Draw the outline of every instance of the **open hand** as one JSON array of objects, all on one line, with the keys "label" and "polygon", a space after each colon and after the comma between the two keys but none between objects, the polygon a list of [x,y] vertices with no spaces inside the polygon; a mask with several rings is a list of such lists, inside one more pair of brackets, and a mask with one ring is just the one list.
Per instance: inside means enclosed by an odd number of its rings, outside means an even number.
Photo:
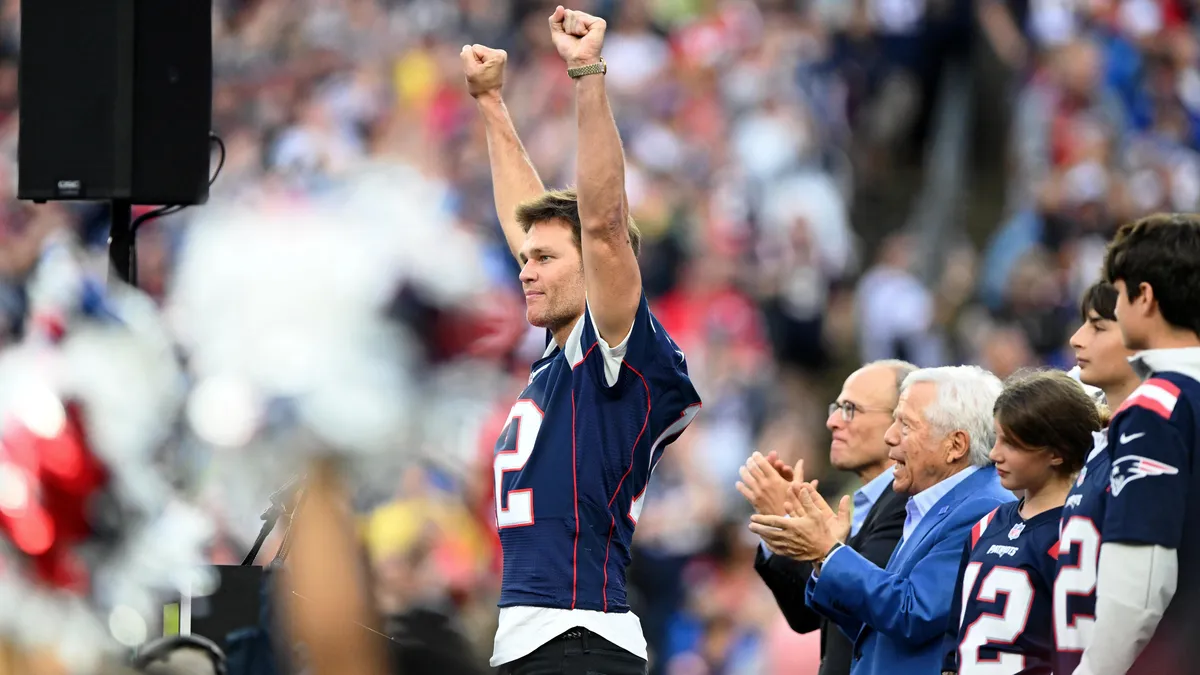
[{"label": "open hand", "polygon": [[606,20],[580,11],[565,9],[560,5],[550,17],[549,22],[553,43],[559,54],[570,68],[599,63],[606,29]]},{"label": "open hand", "polygon": [[803,515],[823,520],[827,529],[837,541],[846,542],[851,531],[852,509],[849,496],[843,496],[840,502],[838,511],[834,512],[813,485],[802,483],[792,483],[789,489],[789,496],[786,507],[792,516]]},{"label": "open hand", "polygon": [[[794,474],[803,475],[802,460],[797,464],[795,471],[781,462],[773,451],[765,457],[756,451],[739,470],[741,480],[735,485],[739,492],[754,506],[757,513],[767,515],[786,515],[784,505],[788,498],[788,493]],[[780,467],[787,472],[786,477]]]},{"label": "open hand", "polygon": [[504,50],[494,49],[478,44],[464,46],[460,52],[469,92],[472,97],[477,98],[486,94],[498,94],[503,86],[507,54]]},{"label": "open hand", "polygon": [[839,513],[834,514],[826,505],[823,510],[812,497],[817,492],[808,484],[801,484],[799,488],[789,489],[799,500],[799,506],[789,501],[785,506],[790,517],[756,514],[751,517],[750,529],[761,537],[764,543],[773,553],[804,561],[819,561],[830,551],[835,543],[844,540],[844,535],[849,533],[849,513],[848,498],[844,498]]}]

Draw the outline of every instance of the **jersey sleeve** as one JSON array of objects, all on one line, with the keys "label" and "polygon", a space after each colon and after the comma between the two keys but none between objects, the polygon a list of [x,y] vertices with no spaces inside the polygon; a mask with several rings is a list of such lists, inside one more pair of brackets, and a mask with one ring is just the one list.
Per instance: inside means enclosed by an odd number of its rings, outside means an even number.
[{"label": "jersey sleeve", "polygon": [[[1140,405],[1135,396],[1131,396],[1132,403],[1119,412],[1110,428],[1108,446],[1111,456],[1110,494],[1102,530],[1103,541],[1165,546],[1173,549],[1178,548],[1182,538],[1190,475],[1188,449],[1171,417],[1180,413],[1164,408],[1158,401],[1149,406]],[[1155,379],[1150,379],[1141,387],[1153,386]]]},{"label": "jersey sleeve", "polygon": [[597,333],[589,305],[568,339],[565,352],[573,370],[583,367],[589,380],[605,389],[620,390],[639,380],[653,381],[656,389],[667,388],[687,380],[687,366],[684,354],[676,345],[652,314],[646,297],[643,292],[631,329],[621,342],[609,344]]}]

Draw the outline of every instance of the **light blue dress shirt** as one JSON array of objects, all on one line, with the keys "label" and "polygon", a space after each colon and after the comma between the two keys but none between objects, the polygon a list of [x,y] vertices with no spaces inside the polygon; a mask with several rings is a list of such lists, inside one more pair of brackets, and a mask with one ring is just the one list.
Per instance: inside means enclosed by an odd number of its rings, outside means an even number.
[{"label": "light blue dress shirt", "polygon": [[938,501],[964,480],[978,470],[978,466],[971,466],[939,482],[927,489],[911,497],[906,504],[906,518],[903,528],[903,533],[901,541],[895,550],[899,552],[923,518]]}]

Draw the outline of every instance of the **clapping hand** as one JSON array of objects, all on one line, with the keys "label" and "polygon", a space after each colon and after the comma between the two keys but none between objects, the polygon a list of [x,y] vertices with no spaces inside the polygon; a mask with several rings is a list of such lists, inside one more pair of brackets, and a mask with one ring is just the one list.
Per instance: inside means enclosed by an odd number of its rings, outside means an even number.
[{"label": "clapping hand", "polygon": [[843,497],[837,512],[833,511],[812,485],[804,483],[794,483],[789,489],[789,500],[784,507],[790,517],[756,514],[751,517],[750,529],[761,537],[766,545],[773,553],[804,561],[817,561],[823,559],[836,543],[843,540],[849,535],[851,510],[848,497]]},{"label": "clapping hand", "polygon": [[836,540],[844,543],[850,535],[853,510],[848,496],[843,496],[839,503],[839,509],[835,512],[816,489],[816,480],[810,484],[802,483],[798,484],[794,483],[789,487],[789,500],[785,507],[791,516],[810,515],[824,519],[827,527]]},{"label": "clapping hand", "polygon": [[736,484],[736,488],[754,507],[758,514],[785,516],[789,490],[798,481],[803,482],[803,459],[799,460],[795,468],[789,467],[779,459],[776,453],[772,452],[765,456],[756,451],[739,470],[741,480]]}]

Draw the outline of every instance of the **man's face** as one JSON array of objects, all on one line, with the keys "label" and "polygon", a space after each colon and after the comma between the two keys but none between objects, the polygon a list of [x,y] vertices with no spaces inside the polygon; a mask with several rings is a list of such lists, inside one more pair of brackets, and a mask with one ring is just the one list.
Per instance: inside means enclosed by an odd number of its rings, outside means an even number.
[{"label": "man's face", "polygon": [[910,386],[900,395],[893,422],[885,434],[885,440],[890,448],[889,457],[896,462],[893,490],[904,494],[915,495],[934,485],[950,473],[947,436],[936,431],[926,420],[925,411],[936,397],[936,384],[929,382],[919,382]]},{"label": "man's face", "polygon": [[581,254],[573,239],[570,225],[557,219],[534,224],[529,230],[520,253],[522,269],[519,277],[525,294],[527,306],[527,319],[531,325],[553,331],[573,323],[584,312],[585,294]]},{"label": "man's face", "polygon": [[1093,310],[1089,310],[1086,320],[1070,339],[1080,370],[1080,379],[1083,383],[1103,389],[1134,377],[1128,359],[1133,353],[1125,348],[1121,331],[1116,321],[1105,319]]},{"label": "man's face", "polygon": [[891,416],[896,394],[895,373],[891,368],[880,366],[869,366],[853,373],[846,380],[836,402],[840,404],[852,403],[855,409],[852,419],[847,422],[842,410],[834,410],[827,419],[826,425],[832,434],[830,461],[835,468],[845,471],[860,472],[869,466],[888,463],[888,446],[884,440],[884,435],[892,421]]},{"label": "man's face", "polygon": [[1117,320],[1125,347],[1133,351],[1140,351],[1148,348],[1148,338],[1151,322],[1152,291],[1148,285],[1144,284],[1141,293],[1132,300],[1128,297],[1126,284],[1124,280],[1117,279],[1113,283],[1118,295],[1114,313]]}]

